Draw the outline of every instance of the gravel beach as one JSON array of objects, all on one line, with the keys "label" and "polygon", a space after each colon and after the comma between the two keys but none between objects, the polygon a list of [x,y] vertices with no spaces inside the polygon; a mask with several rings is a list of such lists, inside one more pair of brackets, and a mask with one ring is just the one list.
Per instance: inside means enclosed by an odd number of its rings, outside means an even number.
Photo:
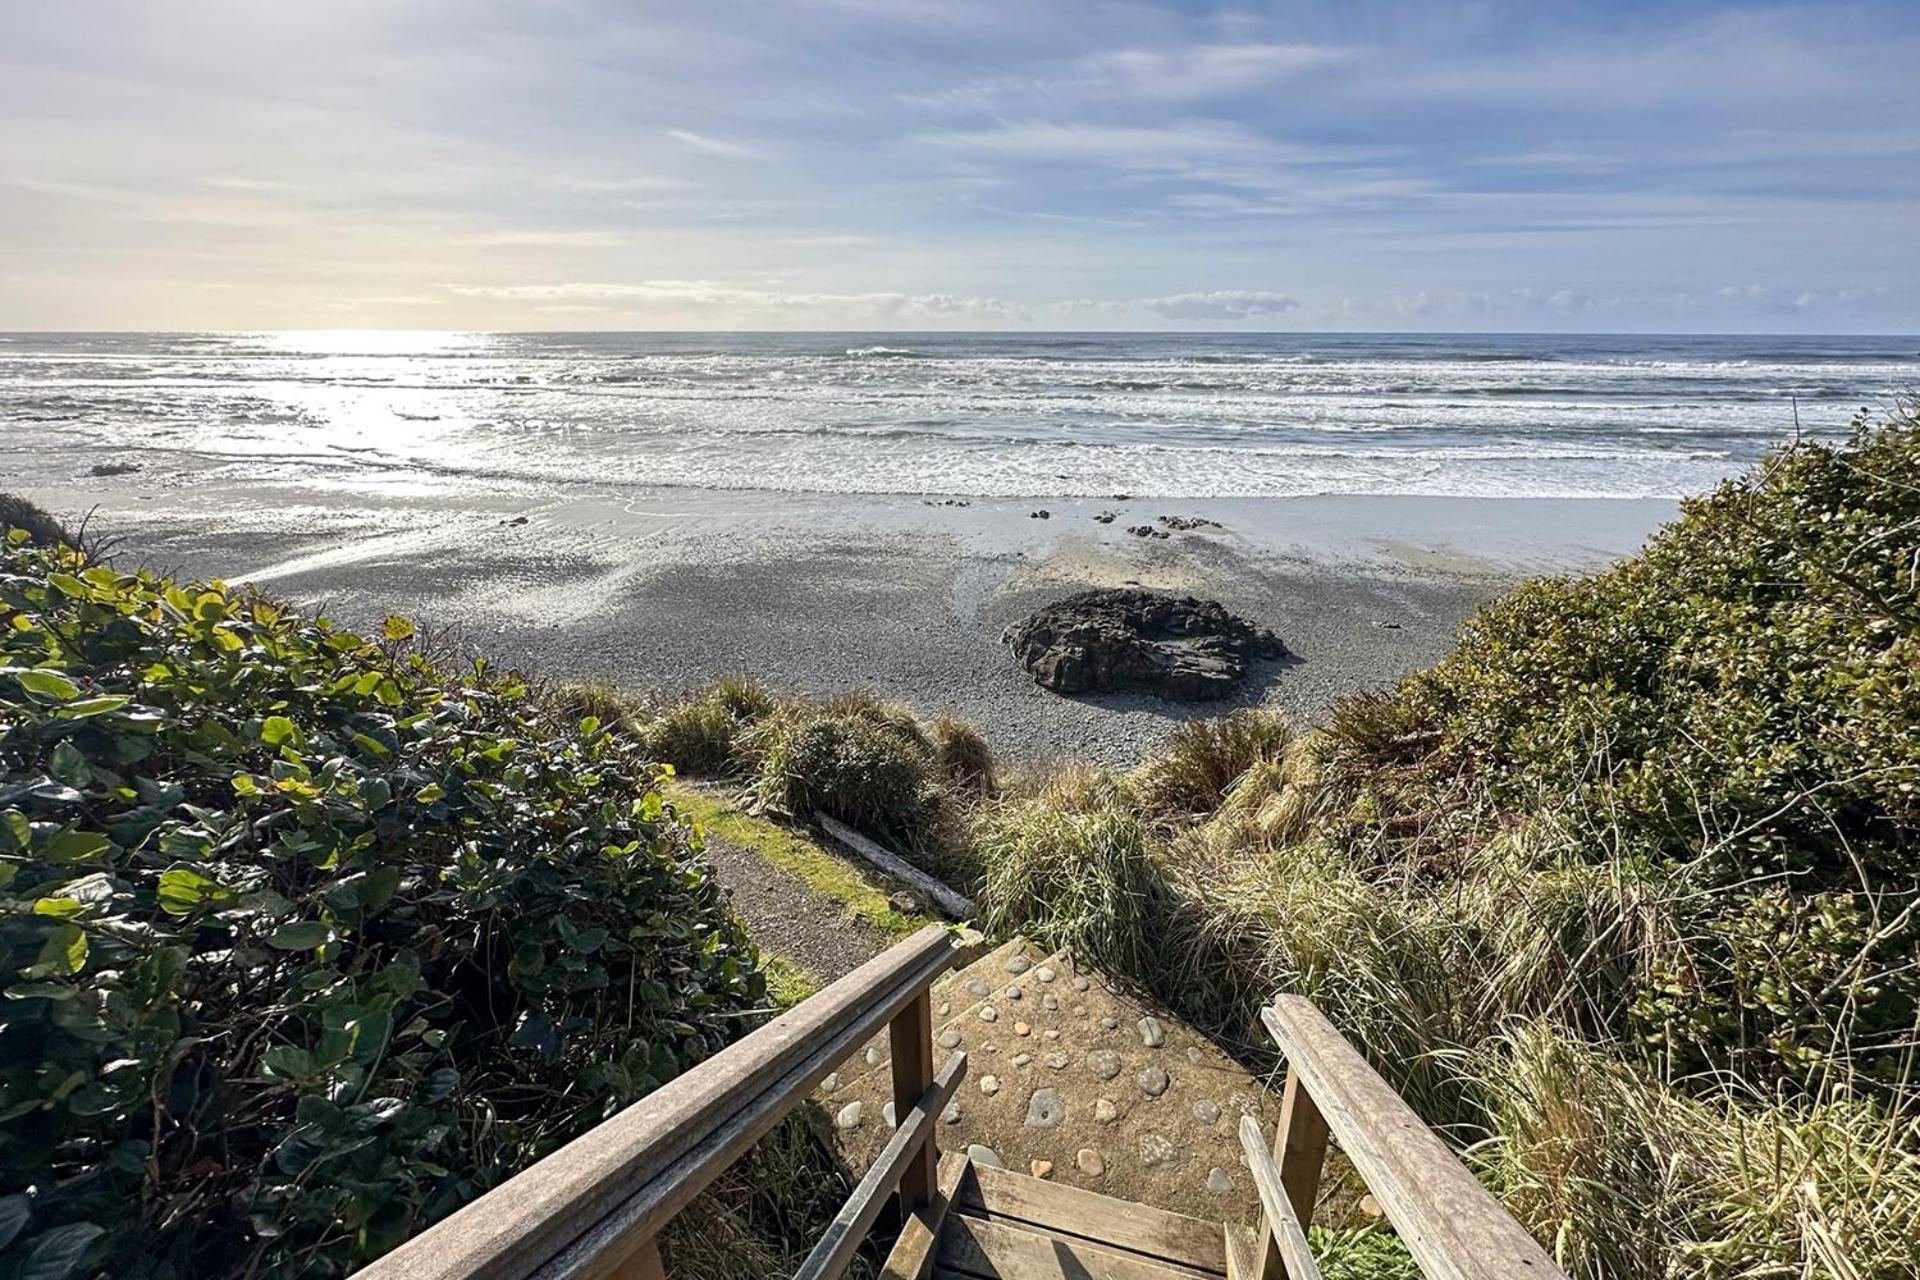
[{"label": "gravel beach", "polygon": [[[91,528],[118,540],[121,559],[195,576],[247,581],[361,627],[398,612],[541,676],[673,690],[730,672],[750,672],[777,689],[822,696],[861,688],[976,721],[1003,759],[1127,764],[1155,746],[1179,718],[1220,713],[1233,703],[1176,704],[1138,695],[1067,699],[1034,686],[999,641],[1005,625],[1041,604],[1085,587],[1128,584],[1210,597],[1281,635],[1293,657],[1257,667],[1238,701],[1270,703],[1309,720],[1342,693],[1391,680],[1442,656],[1458,623],[1480,603],[1532,573],[1587,570],[1629,552],[1675,508],[1664,500],[1359,497],[1232,499],[942,499],[533,484],[466,485],[454,496],[429,485],[329,487],[312,479],[243,482],[174,472],[166,481],[134,476],[22,487],[25,495],[65,514],[92,511]],[[1165,515],[1218,521],[1220,527],[1142,537],[1127,531]]]}]

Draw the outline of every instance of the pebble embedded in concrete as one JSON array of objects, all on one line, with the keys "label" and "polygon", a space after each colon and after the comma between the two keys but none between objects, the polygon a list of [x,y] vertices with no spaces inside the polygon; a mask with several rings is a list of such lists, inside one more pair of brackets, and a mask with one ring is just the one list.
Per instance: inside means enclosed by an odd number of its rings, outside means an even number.
[{"label": "pebble embedded in concrete", "polygon": [[1183,1162],[1184,1158],[1179,1150],[1168,1137],[1158,1133],[1149,1132],[1140,1135],[1139,1148],[1141,1162],[1144,1168],[1162,1171],[1177,1169]]},{"label": "pebble embedded in concrete", "polygon": [[1122,1063],[1119,1054],[1110,1050],[1094,1050],[1088,1053],[1085,1061],[1087,1069],[1097,1077],[1103,1080],[1113,1080],[1122,1070]]},{"label": "pebble embedded in concrete", "polygon": [[856,1128],[861,1123],[863,1111],[863,1104],[859,1101],[853,1101],[841,1108],[835,1118],[835,1126],[842,1130],[850,1130]]},{"label": "pebble embedded in concrete", "polygon": [[978,1016],[981,1021],[990,1023],[997,1020],[997,1012],[993,1005],[985,1005],[980,1008]]},{"label": "pebble embedded in concrete", "polygon": [[1137,1025],[1144,1047],[1157,1048],[1165,1044],[1165,1034],[1163,1026],[1157,1018],[1151,1016],[1141,1017]]},{"label": "pebble embedded in concrete", "polygon": [[878,1066],[884,1059],[884,1052],[878,1045],[868,1047],[865,1053],[865,1060],[869,1065]]},{"label": "pebble embedded in concrete", "polygon": [[1016,1021],[1014,1025],[1015,1034],[1024,1037],[1030,1035],[1032,1027],[1024,1021]]},{"label": "pebble embedded in concrete", "polygon": [[1000,1082],[997,1076],[990,1074],[982,1076],[979,1082],[979,1087],[982,1093],[988,1096],[996,1095],[1000,1088]]},{"label": "pebble embedded in concrete", "polygon": [[1084,992],[1088,990],[1090,985],[1087,979],[1082,976],[1075,976],[1072,980],[1071,984],[1076,991]]},{"label": "pebble embedded in concrete", "polygon": [[1098,1177],[1104,1174],[1105,1168],[1104,1156],[1096,1149],[1090,1148],[1081,1148],[1076,1155],[1076,1165],[1084,1173],[1092,1177]]},{"label": "pebble embedded in concrete", "polygon": [[949,1125],[958,1123],[962,1116],[961,1109],[957,1103],[950,1103],[943,1112],[942,1117],[943,1122]]},{"label": "pebble embedded in concrete", "polygon": [[1157,1067],[1149,1067],[1141,1071],[1137,1077],[1136,1082],[1142,1093],[1149,1097],[1158,1097],[1165,1093],[1170,1084],[1170,1078],[1164,1070]]},{"label": "pebble embedded in concrete", "polygon": [[1017,986],[1009,986],[1004,993],[1007,999],[1017,1000],[1023,998],[1023,990]]},{"label": "pebble embedded in concrete", "polygon": [[983,998],[991,993],[991,988],[987,983],[977,978],[968,981],[966,988],[968,992],[976,997]]},{"label": "pebble embedded in concrete", "polygon": [[1033,1177],[1043,1179],[1049,1177],[1054,1167],[1053,1161],[1044,1159],[1032,1159],[1030,1163],[1030,1172]]},{"label": "pebble embedded in concrete", "polygon": [[1005,961],[1003,966],[1006,972],[1017,975],[1024,973],[1031,967],[1031,962],[1024,956],[1015,954]]},{"label": "pebble embedded in concrete", "polygon": [[1221,1109],[1218,1103],[1210,1099],[1204,1099],[1192,1105],[1192,1115],[1203,1124],[1209,1126],[1215,1125],[1221,1116]]},{"label": "pebble embedded in concrete", "polygon": [[1234,1185],[1232,1177],[1223,1169],[1216,1166],[1210,1169],[1206,1182],[1206,1189],[1211,1193],[1217,1195],[1224,1195],[1230,1193],[1233,1189]]},{"label": "pebble embedded in concrete", "polygon": [[1097,1101],[1095,1107],[1095,1120],[1101,1123],[1110,1123],[1118,1116],[1117,1108],[1113,1100],[1101,1096]]},{"label": "pebble embedded in concrete", "polygon": [[959,1045],[962,1039],[961,1033],[956,1028],[947,1028],[941,1032],[937,1042],[941,1047],[951,1049]]},{"label": "pebble embedded in concrete", "polygon": [[1021,1067],[1026,1065],[1032,1061],[1032,1055],[1028,1053],[1023,1052],[1015,1055],[1011,1060],[1012,1064],[1016,1067]]},{"label": "pebble embedded in concrete", "polygon": [[1026,1123],[1029,1128],[1052,1128],[1063,1122],[1067,1113],[1066,1105],[1058,1091],[1052,1088],[1042,1088],[1035,1091],[1030,1098]]},{"label": "pebble embedded in concrete", "polygon": [[841,1078],[838,1072],[832,1072],[822,1082],[822,1089],[829,1094],[836,1091],[842,1083]]},{"label": "pebble embedded in concrete", "polygon": [[966,1150],[969,1161],[976,1165],[999,1169],[1004,1169],[1005,1165],[997,1153],[990,1148],[980,1144],[969,1144]]},{"label": "pebble embedded in concrete", "polygon": [[1057,975],[1051,966],[1042,965],[1035,972],[1036,979],[1043,983],[1051,983],[1055,981]]}]

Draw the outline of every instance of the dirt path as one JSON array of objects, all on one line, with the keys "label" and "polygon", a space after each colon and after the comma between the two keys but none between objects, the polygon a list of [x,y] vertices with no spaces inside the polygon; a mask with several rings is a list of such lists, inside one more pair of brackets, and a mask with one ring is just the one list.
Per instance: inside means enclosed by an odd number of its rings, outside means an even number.
[{"label": "dirt path", "polygon": [[884,933],[860,920],[841,902],[817,894],[803,879],[771,864],[751,850],[710,833],[706,853],[758,946],[802,967],[823,984],[839,978],[887,948],[890,942]]}]

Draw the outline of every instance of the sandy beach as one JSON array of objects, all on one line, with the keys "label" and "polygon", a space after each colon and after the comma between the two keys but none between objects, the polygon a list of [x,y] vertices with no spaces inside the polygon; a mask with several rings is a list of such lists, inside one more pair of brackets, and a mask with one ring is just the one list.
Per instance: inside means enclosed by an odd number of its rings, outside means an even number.
[{"label": "sandy beach", "polygon": [[[1042,603],[1090,586],[1131,584],[1210,597],[1280,633],[1294,657],[1257,669],[1240,697],[1311,718],[1342,693],[1391,680],[1442,656],[1458,623],[1481,602],[1532,573],[1587,570],[1629,552],[1675,508],[1665,500],[1360,497],[1229,499],[949,499],[504,482],[447,490],[400,476],[335,488],[318,479],[237,482],[229,470],[219,477],[148,473],[23,488],[26,495],[62,513],[92,512],[91,527],[118,541],[120,559],[197,576],[247,581],[361,627],[397,611],[548,679],[601,679],[632,688],[679,689],[728,672],[750,672],[777,689],[820,695],[863,689],[975,720],[1004,758],[1127,763],[1157,743],[1178,718],[1219,713],[1230,703],[1179,704],[1133,695],[1071,700],[1039,689],[1014,665],[999,638],[1005,625]],[[1126,530],[1165,515],[1205,517],[1222,527],[1144,539]]]}]

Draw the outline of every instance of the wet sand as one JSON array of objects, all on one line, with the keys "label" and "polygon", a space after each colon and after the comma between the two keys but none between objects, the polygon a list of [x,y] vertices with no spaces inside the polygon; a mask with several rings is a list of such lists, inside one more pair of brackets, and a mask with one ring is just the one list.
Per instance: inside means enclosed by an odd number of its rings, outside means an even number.
[{"label": "wet sand", "polygon": [[[510,483],[446,492],[406,481],[334,487],[318,477],[236,484],[230,475],[199,482],[176,474],[166,479],[137,475],[22,487],[22,493],[63,514],[93,510],[92,527],[119,540],[120,558],[194,576],[247,581],[361,627],[398,612],[544,677],[676,690],[728,672],[751,672],[775,688],[822,696],[862,688],[975,720],[1004,758],[1127,763],[1153,747],[1179,718],[1219,713],[1227,704],[1180,705],[1137,695],[1068,700],[1035,687],[998,642],[1003,627],[1039,604],[1089,586],[1131,584],[1208,596],[1280,633],[1295,657],[1257,670],[1240,701],[1274,704],[1309,720],[1342,693],[1390,681],[1445,654],[1455,627],[1481,602],[1533,573],[1588,570],[1633,550],[1675,507],[1662,500],[1329,497],[1278,499],[973,499],[830,495]],[[1125,531],[1163,515],[1207,517],[1224,527],[1143,539]]]}]

